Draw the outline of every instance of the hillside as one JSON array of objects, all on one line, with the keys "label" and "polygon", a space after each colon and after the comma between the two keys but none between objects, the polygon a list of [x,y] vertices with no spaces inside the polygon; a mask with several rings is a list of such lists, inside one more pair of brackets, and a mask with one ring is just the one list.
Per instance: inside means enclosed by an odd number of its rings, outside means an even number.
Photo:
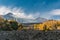
[{"label": "hillside", "polygon": [[4,19],[0,14],[0,22],[3,22],[4,20]]},{"label": "hillside", "polygon": [[0,17],[0,30],[8,31],[15,30],[21,30],[25,29],[26,30],[30,29],[37,30],[60,30],[60,21],[58,20],[48,20],[41,23],[18,23],[17,21],[13,20],[8,20],[4,19],[1,15]]},{"label": "hillside", "polygon": [[46,21],[41,24],[34,24],[34,28],[38,30],[45,30],[43,29],[50,30],[60,30],[60,21],[56,20],[50,20]]},{"label": "hillside", "polygon": [[2,15],[0,18],[0,31],[3,30],[3,31],[7,31],[18,30],[16,29],[21,28],[22,30],[22,24],[17,22],[14,20],[9,20],[3,19]]}]

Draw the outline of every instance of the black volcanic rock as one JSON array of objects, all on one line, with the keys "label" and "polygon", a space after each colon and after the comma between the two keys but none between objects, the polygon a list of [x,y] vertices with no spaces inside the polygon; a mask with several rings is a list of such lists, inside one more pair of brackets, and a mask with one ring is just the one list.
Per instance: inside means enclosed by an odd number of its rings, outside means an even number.
[{"label": "black volcanic rock", "polygon": [[60,31],[55,31],[57,30],[51,31],[47,31],[47,32],[35,30],[25,30],[27,31],[22,30],[20,31],[0,31],[0,40],[60,40]]}]

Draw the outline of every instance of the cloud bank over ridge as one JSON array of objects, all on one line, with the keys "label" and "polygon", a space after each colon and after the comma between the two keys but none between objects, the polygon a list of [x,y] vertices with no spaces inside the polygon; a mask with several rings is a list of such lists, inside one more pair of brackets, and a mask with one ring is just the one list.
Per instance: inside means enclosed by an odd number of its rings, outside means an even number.
[{"label": "cloud bank over ridge", "polygon": [[53,15],[60,15],[60,9],[56,9],[49,12]]},{"label": "cloud bank over ridge", "polygon": [[[10,12],[14,14],[15,17],[17,17],[29,19],[34,19],[38,17],[41,17],[40,12],[37,12],[33,14],[34,13],[31,13],[27,15],[24,11],[24,9],[16,7],[12,8],[12,7],[0,6],[0,15],[4,15]],[[60,9],[56,9],[48,11],[47,10],[46,14],[41,15],[43,16],[43,18],[51,19],[50,18],[51,16],[56,15],[60,15]]]},{"label": "cloud bank over ridge", "polygon": [[32,19],[37,18],[35,17],[41,15],[39,13],[33,14],[31,14],[27,15],[24,11],[23,9],[15,7],[13,9],[12,7],[0,6],[0,15],[4,15],[10,12],[11,14],[12,12],[15,16],[16,17],[25,18],[30,19]]},{"label": "cloud bank over ridge", "polygon": [[49,15],[50,17],[48,18],[52,19],[56,19],[55,20],[59,19],[60,21],[60,9],[55,9],[53,10],[52,10],[47,13],[51,14]]}]

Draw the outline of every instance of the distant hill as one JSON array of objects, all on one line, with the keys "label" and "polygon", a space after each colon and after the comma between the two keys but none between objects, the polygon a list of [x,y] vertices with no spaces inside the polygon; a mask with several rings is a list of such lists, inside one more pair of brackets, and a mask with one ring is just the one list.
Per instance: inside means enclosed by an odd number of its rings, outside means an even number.
[{"label": "distant hill", "polygon": [[40,23],[48,20],[49,19],[41,18],[43,17],[39,17],[34,20],[38,21],[35,23],[39,23],[40,21]]},{"label": "distant hill", "polygon": [[9,14],[3,15],[4,20],[5,19],[10,20],[16,20],[17,22],[24,23],[38,23],[42,22],[47,21],[47,19],[39,17],[35,19],[32,19],[20,18],[17,17],[17,18],[13,16],[17,16],[12,13],[7,13]]},{"label": "distant hill", "polygon": [[3,18],[9,20],[15,20],[15,18],[14,18],[12,13],[9,13],[5,15],[2,15]]},{"label": "distant hill", "polygon": [[56,20],[60,20],[60,15],[54,15],[49,18]]}]

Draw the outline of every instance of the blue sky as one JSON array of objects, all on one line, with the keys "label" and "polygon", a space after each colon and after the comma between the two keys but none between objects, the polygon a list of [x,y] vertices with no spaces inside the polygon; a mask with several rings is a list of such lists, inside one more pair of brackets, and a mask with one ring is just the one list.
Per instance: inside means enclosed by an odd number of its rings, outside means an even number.
[{"label": "blue sky", "polygon": [[[20,7],[22,11],[22,8],[24,13],[24,14],[28,14],[26,15],[32,14],[33,17],[35,13],[35,17],[37,13],[38,18],[39,17],[41,16],[42,17],[48,18],[53,15],[59,15],[60,13],[60,0],[0,0],[0,6],[5,6],[7,8],[8,7],[15,8],[15,7],[19,9]],[[56,13],[59,12],[58,14]],[[52,13],[53,13],[53,14],[52,15]],[[31,16],[32,15],[30,15],[30,16]]]}]

